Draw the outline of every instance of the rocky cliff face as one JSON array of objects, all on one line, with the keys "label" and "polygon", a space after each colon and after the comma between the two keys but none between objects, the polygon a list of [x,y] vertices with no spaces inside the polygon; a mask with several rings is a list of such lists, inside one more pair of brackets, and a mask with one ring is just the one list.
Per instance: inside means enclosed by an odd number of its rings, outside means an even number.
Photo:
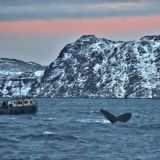
[{"label": "rocky cliff face", "polygon": [[105,39],[95,37],[94,35],[89,35],[87,36],[83,36],[75,42],[70,44],[66,45],[60,53],[57,59],[47,67],[41,81],[32,88],[32,93],[38,96],[49,97],[89,97],[124,98],[160,98],[160,36],[146,36],[136,41],[123,42],[119,41],[117,42]]},{"label": "rocky cliff face", "polygon": [[22,91],[22,95],[26,96],[28,93],[36,83],[39,83],[42,75],[43,75],[45,67],[42,66],[33,62],[25,62],[20,60],[4,58],[0,58],[0,97],[15,97],[19,96],[19,83],[18,79],[20,75],[21,79]]}]

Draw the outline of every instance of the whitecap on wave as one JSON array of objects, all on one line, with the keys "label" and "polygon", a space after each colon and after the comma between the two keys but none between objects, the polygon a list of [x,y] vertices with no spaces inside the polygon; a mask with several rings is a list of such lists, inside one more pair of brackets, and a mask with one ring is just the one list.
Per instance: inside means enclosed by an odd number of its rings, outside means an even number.
[{"label": "whitecap on wave", "polygon": [[53,120],[53,117],[49,117],[48,120]]},{"label": "whitecap on wave", "polygon": [[54,135],[54,133],[52,132],[47,131],[43,132],[43,135]]},{"label": "whitecap on wave", "polygon": [[80,119],[76,120],[79,122],[86,123],[101,123],[104,124],[109,123],[111,122],[105,119],[91,119],[85,118],[87,119]]}]

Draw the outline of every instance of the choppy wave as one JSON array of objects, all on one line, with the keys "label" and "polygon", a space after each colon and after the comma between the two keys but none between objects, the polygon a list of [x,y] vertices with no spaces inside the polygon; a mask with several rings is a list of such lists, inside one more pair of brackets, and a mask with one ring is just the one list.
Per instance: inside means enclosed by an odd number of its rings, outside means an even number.
[{"label": "choppy wave", "polygon": [[17,139],[12,137],[0,137],[0,143],[16,143],[21,142]]},{"label": "choppy wave", "polygon": [[138,128],[141,130],[145,130],[143,131],[147,130],[145,131],[158,130],[159,132],[160,128],[160,124],[146,124],[142,125],[138,125]]},{"label": "choppy wave", "polygon": [[[153,159],[158,160],[160,156],[160,152],[159,147],[160,143],[159,138],[160,125],[159,112],[159,100],[153,101],[146,100],[147,102],[139,100],[113,100],[99,99],[101,100],[83,99],[38,99],[39,109],[37,115],[28,115],[11,116],[7,115],[0,116],[0,160],[21,160],[33,160],[31,159],[39,160],[43,159],[52,160],[72,159],[81,160],[87,159],[88,160],[97,160],[99,159],[104,160],[108,159],[117,160],[121,157],[121,159],[140,159],[145,160],[149,157],[153,157]],[[111,111],[116,114],[122,113],[128,111],[132,111],[132,117],[130,121],[126,123],[119,122],[114,124],[112,124],[104,118],[104,116],[99,113],[100,108],[98,107],[101,102],[101,106],[109,106]],[[138,106],[140,102],[141,107]],[[88,107],[87,104],[91,104]]]},{"label": "choppy wave", "polygon": [[31,140],[35,141],[33,140],[37,141],[37,140],[39,141],[40,140],[44,141],[42,140],[55,140],[66,141],[75,140],[79,140],[79,137],[71,135],[66,135],[56,134],[52,132],[46,131],[41,134],[32,134],[26,135],[19,137],[21,140]]}]

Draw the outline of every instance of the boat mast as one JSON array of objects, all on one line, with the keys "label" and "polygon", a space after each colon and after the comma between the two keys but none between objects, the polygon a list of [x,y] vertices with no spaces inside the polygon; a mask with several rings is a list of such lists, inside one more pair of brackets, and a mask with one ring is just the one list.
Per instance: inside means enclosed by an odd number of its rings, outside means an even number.
[{"label": "boat mast", "polygon": [[22,89],[21,80],[21,76],[19,76],[19,95],[21,99],[21,87]]}]

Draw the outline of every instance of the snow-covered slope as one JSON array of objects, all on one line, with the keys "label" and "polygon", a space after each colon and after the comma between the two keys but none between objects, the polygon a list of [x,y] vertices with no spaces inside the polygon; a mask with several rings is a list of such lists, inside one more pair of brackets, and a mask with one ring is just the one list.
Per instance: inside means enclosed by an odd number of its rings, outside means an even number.
[{"label": "snow-covered slope", "polygon": [[105,39],[95,37],[94,35],[86,35],[88,36],[83,36],[75,42],[70,44],[66,45],[61,52],[56,60],[47,67],[41,81],[38,85],[34,86],[32,91],[38,96],[51,97],[92,97],[121,98],[134,98],[136,97],[141,98],[145,98],[160,97],[160,36],[146,36],[136,41],[132,41],[126,42],[117,41],[117,42]]},{"label": "snow-covered slope", "polygon": [[25,62],[20,60],[4,58],[0,58],[0,97],[10,97],[15,96],[13,97],[19,96],[19,80],[18,82],[19,75],[22,79],[22,95],[26,96],[31,89],[34,84],[40,82],[40,80],[44,72],[45,67],[42,66],[33,62]]},{"label": "snow-covered slope", "polygon": [[23,72],[34,72],[38,70],[43,70],[44,68],[44,67],[36,63],[32,62],[25,62],[20,60],[14,59],[4,58],[0,58],[0,75],[10,75],[19,74]]}]

